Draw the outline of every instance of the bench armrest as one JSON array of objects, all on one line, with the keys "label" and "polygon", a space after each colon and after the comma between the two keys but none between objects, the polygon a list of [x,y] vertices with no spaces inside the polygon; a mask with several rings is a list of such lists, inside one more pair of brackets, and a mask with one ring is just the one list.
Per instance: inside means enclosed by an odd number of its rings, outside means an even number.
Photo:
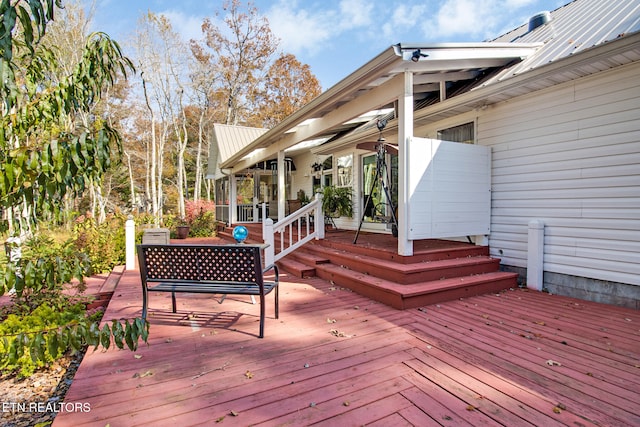
[{"label": "bench armrest", "polygon": [[278,283],[279,281],[279,271],[277,265],[273,264],[270,264],[270,265],[264,268],[263,270],[263,274],[272,269],[274,270],[275,276],[275,282]]}]

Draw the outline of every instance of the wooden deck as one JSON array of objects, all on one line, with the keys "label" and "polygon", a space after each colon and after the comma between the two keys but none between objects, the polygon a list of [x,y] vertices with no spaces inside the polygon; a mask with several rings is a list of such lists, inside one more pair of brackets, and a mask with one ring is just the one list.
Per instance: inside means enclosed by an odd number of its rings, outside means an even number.
[{"label": "wooden deck", "polygon": [[[524,290],[513,290],[401,311],[376,302],[318,278],[299,279],[283,274],[281,278],[280,320],[273,319],[273,298],[268,298],[265,339],[258,339],[258,306],[250,304],[249,298],[230,296],[220,305],[214,296],[178,295],[178,314],[170,313],[170,295],[150,295],[151,331],[149,346],[143,345],[135,352],[116,350],[88,352],[65,399],[66,404],[90,404],[90,411],[59,412],[53,426],[157,426],[224,425],[296,426],[315,425],[340,426],[436,426],[528,426],[640,426],[640,312]],[[104,319],[139,316],[141,312],[140,280],[137,270],[124,272]]]}]

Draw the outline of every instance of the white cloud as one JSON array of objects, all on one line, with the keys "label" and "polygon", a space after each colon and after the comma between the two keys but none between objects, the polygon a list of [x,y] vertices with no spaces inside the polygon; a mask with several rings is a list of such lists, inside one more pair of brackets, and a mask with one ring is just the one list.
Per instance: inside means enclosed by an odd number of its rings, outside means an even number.
[{"label": "white cloud", "polygon": [[193,39],[198,40],[202,38],[202,32],[201,27],[205,17],[204,16],[188,15],[181,11],[171,10],[167,10],[158,13],[167,18],[171,24],[173,31],[179,34],[186,41]]},{"label": "white cloud", "polygon": [[369,27],[372,23],[372,13],[374,10],[373,2],[364,0],[342,0],[340,3],[340,29],[343,31],[347,31],[355,28],[364,27]]},{"label": "white cloud", "polygon": [[400,41],[399,38],[408,32],[411,33],[415,27],[417,23],[421,22],[424,18],[428,16],[428,6],[423,3],[421,4],[408,6],[405,4],[401,4],[393,8],[393,13],[390,19],[386,19],[382,27],[382,33],[384,38]]},{"label": "white cloud", "polygon": [[319,44],[327,41],[334,35],[331,30],[331,26],[326,21],[335,23],[334,19],[328,19],[327,12],[315,13],[311,11],[303,9],[297,9],[297,2],[289,2],[282,0],[266,12],[271,30],[280,39],[283,50],[297,55],[303,51],[316,51],[320,49]]}]

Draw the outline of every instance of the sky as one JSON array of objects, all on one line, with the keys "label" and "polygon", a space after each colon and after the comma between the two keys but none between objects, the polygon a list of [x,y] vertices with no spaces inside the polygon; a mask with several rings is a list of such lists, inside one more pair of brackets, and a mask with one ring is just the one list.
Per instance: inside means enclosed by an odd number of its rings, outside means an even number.
[{"label": "sky", "polygon": [[[571,1],[569,0],[270,0],[253,0],[253,5],[268,18],[270,28],[279,39],[281,52],[294,54],[299,61],[310,66],[311,71],[319,80],[323,90],[328,89],[394,44],[410,43],[478,42],[492,39],[528,22],[529,18],[543,11],[551,11]],[[105,32],[122,45],[126,54],[127,44],[140,16],[149,11],[167,16],[175,30],[186,40],[202,38],[201,25],[206,16],[216,23],[216,12],[222,10],[223,0],[81,0],[87,5],[94,1],[96,7],[92,30]]]}]

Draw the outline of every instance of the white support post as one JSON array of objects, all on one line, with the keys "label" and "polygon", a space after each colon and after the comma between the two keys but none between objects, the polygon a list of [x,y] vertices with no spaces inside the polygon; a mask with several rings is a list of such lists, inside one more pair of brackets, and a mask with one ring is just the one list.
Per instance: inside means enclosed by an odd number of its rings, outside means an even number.
[{"label": "white support post", "polygon": [[286,203],[287,194],[286,193],[286,182],[285,159],[285,155],[283,150],[279,150],[277,154],[277,195],[278,221],[280,221],[285,217]]},{"label": "white support post", "polygon": [[544,250],[544,223],[539,220],[531,220],[528,225],[528,238],[527,271],[527,288],[533,289],[539,291],[543,290],[543,276],[544,270],[543,266]]},{"label": "white support post", "polygon": [[414,114],[413,79],[413,75],[411,71],[405,69],[403,91],[398,100],[399,109],[398,132],[398,177],[399,181],[398,202],[398,254],[406,256],[413,255],[413,241],[409,239],[409,231],[408,227],[409,219],[409,191],[407,187],[410,172],[408,169],[408,158],[409,154],[407,148],[408,142],[413,136]]},{"label": "white support post", "polygon": [[238,211],[237,204],[237,178],[234,173],[229,174],[230,185],[229,206],[229,225],[235,224],[238,222],[237,209]]},{"label": "white support post", "polygon": [[314,215],[315,219],[314,220],[315,224],[314,225],[316,233],[316,240],[323,239],[325,238],[325,222],[324,215],[322,207],[322,201],[323,195],[320,193],[316,193],[316,199],[318,202],[316,206]]},{"label": "white support post", "polygon": [[265,249],[265,266],[269,266],[275,262],[275,243],[273,221],[271,218],[266,218],[263,222],[263,238],[264,242],[267,246]]},{"label": "white support post", "polygon": [[129,216],[125,224],[125,242],[126,258],[126,262],[125,266],[126,270],[131,270],[135,269],[135,223],[132,216]]}]

